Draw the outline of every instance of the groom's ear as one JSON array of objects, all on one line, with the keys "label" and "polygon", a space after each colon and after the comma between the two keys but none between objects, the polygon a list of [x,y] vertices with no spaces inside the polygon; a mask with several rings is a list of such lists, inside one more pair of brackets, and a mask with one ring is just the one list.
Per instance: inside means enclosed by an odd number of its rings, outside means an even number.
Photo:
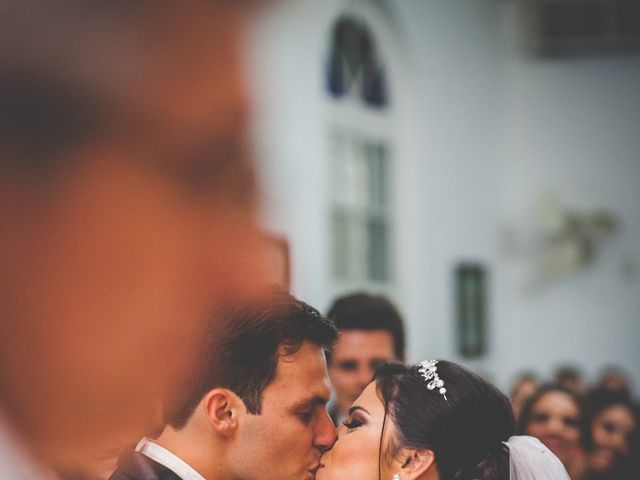
[{"label": "groom's ear", "polygon": [[408,449],[403,452],[406,455],[404,464],[402,466],[403,473],[401,478],[408,480],[413,480],[431,478],[438,478],[434,474],[436,470],[435,455],[433,451],[424,449],[416,450],[410,450]]},{"label": "groom's ear", "polygon": [[206,393],[200,404],[203,409],[209,425],[216,431],[222,435],[227,436],[231,436],[235,431],[237,427],[238,417],[239,397],[229,390],[222,388],[215,388]]}]

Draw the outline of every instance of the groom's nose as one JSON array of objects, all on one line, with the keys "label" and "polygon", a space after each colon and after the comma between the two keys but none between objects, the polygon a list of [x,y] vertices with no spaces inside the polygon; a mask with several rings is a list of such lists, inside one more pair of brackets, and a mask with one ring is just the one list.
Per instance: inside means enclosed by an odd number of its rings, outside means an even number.
[{"label": "groom's nose", "polygon": [[331,448],[337,439],[336,429],[328,413],[325,411],[319,421],[314,440],[314,447],[323,452]]}]

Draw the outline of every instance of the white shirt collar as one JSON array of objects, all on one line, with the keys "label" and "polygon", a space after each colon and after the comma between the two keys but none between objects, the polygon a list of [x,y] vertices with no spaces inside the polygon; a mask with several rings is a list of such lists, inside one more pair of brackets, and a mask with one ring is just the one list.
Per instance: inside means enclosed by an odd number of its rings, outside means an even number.
[{"label": "white shirt collar", "polygon": [[203,476],[181,459],[170,451],[159,445],[152,440],[144,437],[136,446],[135,451],[140,453],[168,468],[178,475],[183,480],[205,480]]}]

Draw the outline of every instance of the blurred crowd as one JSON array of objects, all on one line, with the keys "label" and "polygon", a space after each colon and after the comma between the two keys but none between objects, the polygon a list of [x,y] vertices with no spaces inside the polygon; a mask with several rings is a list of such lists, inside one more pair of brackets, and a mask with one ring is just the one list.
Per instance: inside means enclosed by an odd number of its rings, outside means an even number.
[{"label": "blurred crowd", "polygon": [[580,370],[569,365],[557,369],[550,379],[540,377],[533,373],[526,372],[517,377],[512,386],[510,396],[517,420],[517,433],[537,437],[562,461],[573,480],[621,480],[637,478],[640,465],[640,407],[633,393],[631,382],[624,369],[614,366],[603,369],[594,383],[586,382]]}]

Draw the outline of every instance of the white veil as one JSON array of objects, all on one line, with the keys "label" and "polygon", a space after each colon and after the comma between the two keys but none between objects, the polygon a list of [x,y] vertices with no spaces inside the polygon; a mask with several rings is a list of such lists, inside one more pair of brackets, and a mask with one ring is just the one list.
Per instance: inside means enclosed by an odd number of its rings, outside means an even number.
[{"label": "white veil", "polygon": [[528,436],[513,436],[505,443],[509,449],[510,457],[510,480],[570,480],[568,473],[558,458],[545,446],[536,438]]}]

